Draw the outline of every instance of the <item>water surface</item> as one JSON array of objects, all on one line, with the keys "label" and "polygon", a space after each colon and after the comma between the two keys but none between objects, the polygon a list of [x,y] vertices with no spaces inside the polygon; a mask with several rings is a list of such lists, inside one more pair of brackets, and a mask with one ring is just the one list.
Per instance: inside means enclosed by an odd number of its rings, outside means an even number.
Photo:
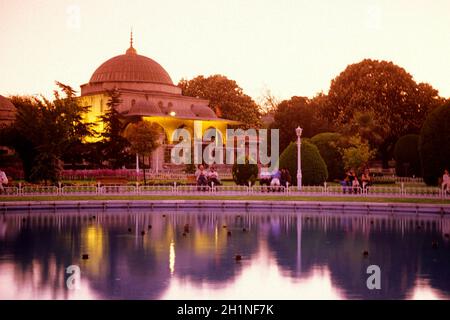
[{"label": "water surface", "polygon": [[[450,219],[438,216],[390,216],[359,214],[299,212],[240,212],[180,211],[174,212],[150,211],[113,210],[109,211],[26,212],[21,214],[12,213],[0,216],[0,299],[418,299],[448,299],[450,295]],[[366,271],[369,265],[378,265],[381,270],[381,290],[369,290],[365,282],[369,276]],[[71,290],[66,285],[69,275],[65,269],[71,265],[79,266],[81,273],[78,290]],[[82,259],[83,254],[89,254],[89,259]],[[237,254],[243,258],[236,262]],[[368,250],[368,258],[362,254]]]}]

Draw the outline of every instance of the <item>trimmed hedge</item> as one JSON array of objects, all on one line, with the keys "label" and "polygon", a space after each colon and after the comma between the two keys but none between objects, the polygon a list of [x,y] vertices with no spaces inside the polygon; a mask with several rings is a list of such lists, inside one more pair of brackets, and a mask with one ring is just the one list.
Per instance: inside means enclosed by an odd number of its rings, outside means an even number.
[{"label": "trimmed hedge", "polygon": [[435,109],[427,116],[420,133],[419,148],[423,177],[424,181],[429,185],[437,185],[440,177],[442,178],[443,170],[450,167],[450,127],[449,123],[450,115],[450,102],[447,102],[446,104]]},{"label": "trimmed hedge", "polygon": [[[317,147],[312,143],[304,139],[301,146],[302,184],[305,185],[321,185],[327,180],[328,176],[327,167]],[[297,185],[297,146],[295,142],[291,142],[288,147],[284,150],[280,156],[279,165],[280,168],[287,168],[291,175],[293,184]]]},{"label": "trimmed hedge", "polygon": [[396,162],[396,175],[401,177],[416,176],[421,176],[420,156],[418,148],[419,140],[419,135],[415,134],[409,134],[399,138],[394,147],[394,158]]},{"label": "trimmed hedge", "polygon": [[326,164],[328,172],[328,179],[331,181],[337,179],[342,179],[345,173],[344,165],[341,154],[338,149],[342,135],[338,133],[330,132],[326,132],[315,135],[310,141],[315,145],[316,145],[322,157]]}]

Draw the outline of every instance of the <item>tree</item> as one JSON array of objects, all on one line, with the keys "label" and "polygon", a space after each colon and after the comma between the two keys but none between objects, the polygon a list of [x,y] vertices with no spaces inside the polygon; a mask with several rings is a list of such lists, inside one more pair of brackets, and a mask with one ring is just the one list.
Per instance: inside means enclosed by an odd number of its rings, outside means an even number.
[{"label": "tree", "polygon": [[396,162],[396,175],[405,177],[414,175],[417,176],[421,176],[420,157],[418,147],[419,139],[419,135],[415,134],[410,134],[400,137],[394,147],[394,158]]},{"label": "tree", "polygon": [[53,101],[40,97],[15,96],[10,98],[17,110],[15,122],[6,131],[6,139],[10,147],[18,152],[23,163],[25,178],[30,181],[57,181],[62,167],[62,159],[72,145],[78,143],[92,134],[92,123],[85,122],[84,117],[90,108],[79,105],[73,89],[69,86],[56,82],[61,93],[55,89]]},{"label": "tree", "polygon": [[246,95],[236,82],[222,75],[214,75],[207,77],[201,75],[191,80],[182,79],[177,85],[182,89],[182,94],[188,96],[197,97],[209,100],[209,105],[217,116],[232,120],[241,121],[246,128],[254,128],[260,126],[260,111],[258,105],[254,102],[250,96]]},{"label": "tree", "polygon": [[311,138],[311,142],[317,147],[322,157],[326,164],[328,171],[328,179],[331,181],[337,179],[341,179],[344,174],[344,165],[340,151],[343,146],[343,137],[341,134],[332,132],[326,132],[315,135]]},{"label": "tree", "polygon": [[139,122],[130,124],[127,128],[125,133],[128,140],[130,144],[132,152],[141,156],[142,157],[142,161],[144,173],[144,184],[146,184],[145,165],[145,161],[144,157],[152,155],[150,154],[159,147],[160,128],[157,124],[146,121],[139,121]]},{"label": "tree", "polygon": [[100,135],[102,143],[102,151],[104,159],[106,160],[113,169],[118,169],[123,167],[126,163],[130,162],[131,158],[128,149],[130,145],[127,139],[122,135],[126,125],[125,119],[117,110],[117,106],[121,103],[120,96],[120,92],[116,89],[107,92],[109,98],[107,104],[107,109],[104,114],[100,116],[100,120],[104,123],[104,130]]},{"label": "tree", "polygon": [[262,93],[260,97],[257,100],[258,103],[260,107],[262,114],[269,114],[274,112],[277,108],[281,101],[278,97],[273,94],[270,90],[266,88]]},{"label": "tree", "polygon": [[427,114],[434,108],[442,103],[442,99],[438,97],[438,92],[429,85],[415,82],[410,74],[400,67],[390,62],[366,59],[358,63],[350,65],[337,77],[333,79],[329,90],[327,106],[321,110],[323,116],[330,121],[335,122],[340,131],[348,128],[349,123],[353,123],[357,113],[368,114],[373,118],[373,123],[379,127],[380,139],[370,141],[371,145],[378,148],[382,157],[385,167],[392,153],[392,147],[399,137],[405,134],[418,132]]},{"label": "tree", "polygon": [[448,123],[450,116],[450,100],[447,103],[440,107],[439,107],[429,114],[424,123],[420,133],[419,144],[419,151],[420,155],[424,181],[430,185],[436,185],[443,173],[443,169],[450,169],[450,127]]},{"label": "tree", "polygon": [[[301,156],[302,178],[302,185],[321,185],[327,180],[328,176],[327,166],[321,156],[317,147],[307,140],[303,140],[301,146]],[[279,161],[279,168],[287,168],[292,178],[292,183],[297,185],[297,144],[292,141],[287,148],[281,153]]]},{"label": "tree", "polygon": [[368,161],[375,155],[375,151],[370,148],[368,142],[363,141],[359,135],[355,135],[355,136],[348,138],[348,146],[341,149],[342,158],[344,165],[345,169],[354,169],[360,171],[363,167],[367,165]]},{"label": "tree", "polygon": [[312,137],[316,134],[324,131],[328,125],[318,117],[318,110],[311,104],[311,100],[305,97],[299,97],[295,96],[288,100],[282,101],[278,106],[274,114],[274,121],[271,126],[274,129],[279,129],[280,146],[280,150],[284,150],[288,146],[290,142],[296,141],[297,137],[294,129],[298,126],[303,128],[302,136],[308,138]]}]

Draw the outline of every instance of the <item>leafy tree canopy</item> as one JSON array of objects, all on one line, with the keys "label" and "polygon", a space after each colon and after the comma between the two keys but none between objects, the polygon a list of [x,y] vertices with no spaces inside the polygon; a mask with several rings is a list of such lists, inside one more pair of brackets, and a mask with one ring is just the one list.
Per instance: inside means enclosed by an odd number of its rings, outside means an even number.
[{"label": "leafy tree canopy", "polygon": [[260,111],[258,106],[250,96],[246,95],[236,82],[222,75],[214,75],[207,77],[201,75],[189,80],[183,79],[177,84],[182,90],[182,94],[187,96],[196,97],[209,100],[209,105],[217,115],[217,116],[232,120],[241,121],[244,125],[244,127],[251,128],[259,127],[261,125],[260,120]]}]

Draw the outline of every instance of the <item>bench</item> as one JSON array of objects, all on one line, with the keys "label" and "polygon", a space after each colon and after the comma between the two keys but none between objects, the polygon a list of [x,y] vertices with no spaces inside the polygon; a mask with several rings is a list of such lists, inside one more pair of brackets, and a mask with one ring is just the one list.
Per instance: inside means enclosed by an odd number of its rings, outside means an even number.
[{"label": "bench", "polygon": [[187,178],[186,184],[189,185],[196,185],[197,183],[197,181],[195,175],[188,175]]},{"label": "bench", "polygon": [[97,178],[97,184],[104,185],[124,185],[128,184],[128,179],[124,177],[101,177]]}]

